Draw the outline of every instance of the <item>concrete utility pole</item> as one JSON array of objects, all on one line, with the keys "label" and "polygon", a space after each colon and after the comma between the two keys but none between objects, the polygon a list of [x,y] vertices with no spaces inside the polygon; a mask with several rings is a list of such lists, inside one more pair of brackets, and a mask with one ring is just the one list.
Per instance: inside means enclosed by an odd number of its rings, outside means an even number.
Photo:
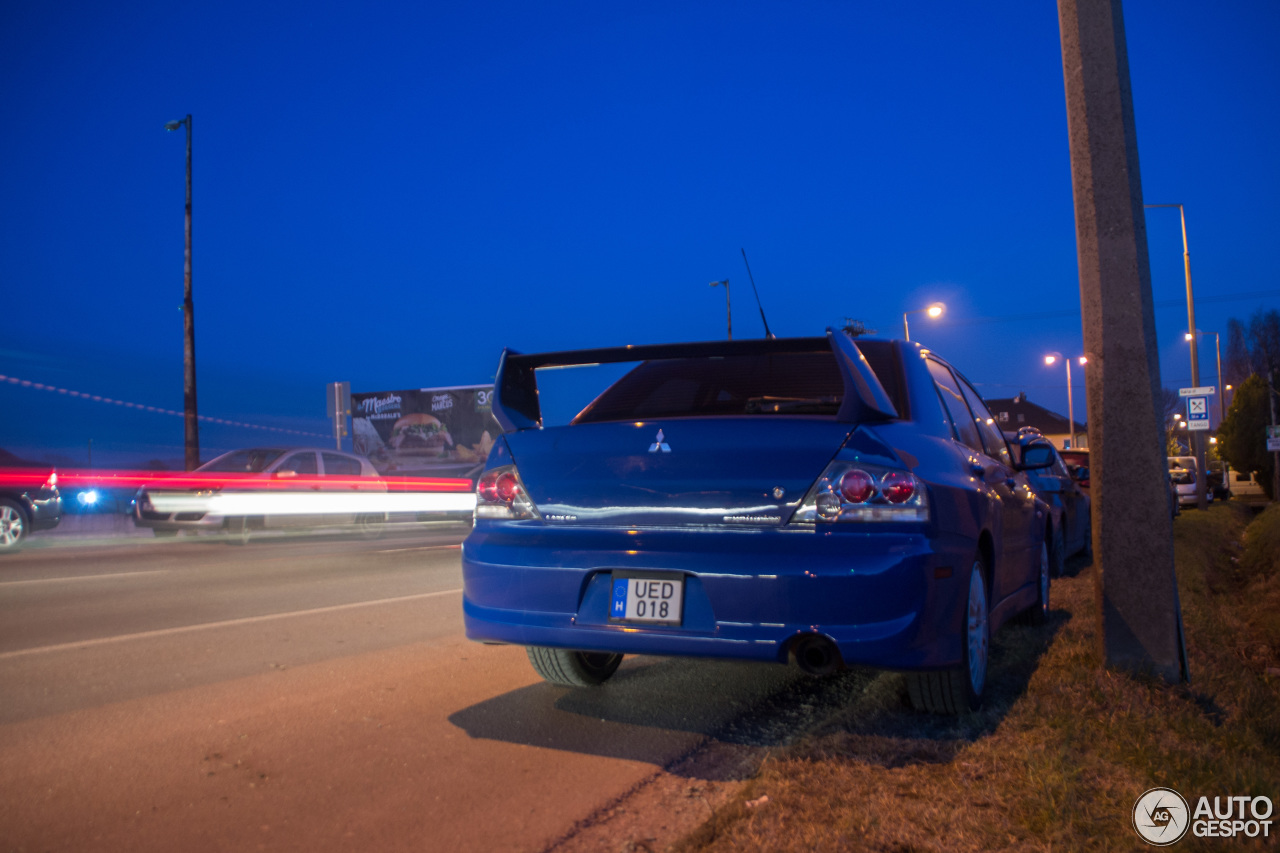
[{"label": "concrete utility pole", "polygon": [[1125,670],[1155,672],[1171,682],[1189,679],[1173,559],[1172,522],[1165,483],[1167,468],[1160,413],[1161,387],[1134,114],[1120,0],[1058,0],[1076,220],[1084,345],[1091,369],[1086,374],[1096,590],[1102,622],[1100,636],[1105,664]]}]

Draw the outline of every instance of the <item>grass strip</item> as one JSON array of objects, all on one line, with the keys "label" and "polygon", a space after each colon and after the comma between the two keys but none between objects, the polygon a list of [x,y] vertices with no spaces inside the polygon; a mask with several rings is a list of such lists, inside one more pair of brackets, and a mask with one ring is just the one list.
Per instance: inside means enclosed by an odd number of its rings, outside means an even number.
[{"label": "grass strip", "polygon": [[[1175,551],[1192,682],[1182,686],[1103,669],[1097,652],[1093,568],[1085,563],[1053,583],[1051,620],[1044,627],[1008,626],[995,637],[986,706],[979,713],[952,720],[918,714],[904,706],[902,676],[882,672],[856,699],[792,744],[773,752],[739,796],[673,848],[681,853],[732,851],[831,851],[1128,850],[1145,848],[1129,822],[1138,795],[1155,785],[1175,788],[1195,807],[1196,797],[1265,795],[1280,805],[1280,504],[1255,517],[1248,508],[1229,503],[1183,515],[1175,522]],[[1190,850],[1276,849],[1280,842],[1194,838],[1190,833],[1176,846]]]}]

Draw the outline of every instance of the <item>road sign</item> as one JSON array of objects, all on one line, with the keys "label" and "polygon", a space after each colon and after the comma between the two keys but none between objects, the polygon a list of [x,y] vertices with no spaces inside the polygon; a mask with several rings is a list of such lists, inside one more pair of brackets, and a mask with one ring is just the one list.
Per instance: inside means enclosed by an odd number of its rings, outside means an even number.
[{"label": "road sign", "polygon": [[1209,417],[1208,406],[1208,398],[1203,396],[1186,397],[1187,403],[1188,421],[1191,422],[1199,420],[1208,421]]},{"label": "road sign", "polygon": [[1267,433],[1267,452],[1280,452],[1280,426],[1275,426],[1269,425],[1266,427]]},{"label": "road sign", "polygon": [[1180,388],[1178,394],[1182,397],[1201,397],[1215,394],[1217,389],[1213,386],[1200,386],[1196,387]]},{"label": "road sign", "polygon": [[1188,421],[1187,429],[1190,431],[1207,431],[1211,428],[1208,419],[1203,420],[1196,420]]}]

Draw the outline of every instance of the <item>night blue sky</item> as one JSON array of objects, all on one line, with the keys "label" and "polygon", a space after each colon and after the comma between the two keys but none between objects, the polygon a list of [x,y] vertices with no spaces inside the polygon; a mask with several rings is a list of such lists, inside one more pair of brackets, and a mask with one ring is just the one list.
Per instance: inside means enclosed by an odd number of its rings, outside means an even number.
[{"label": "night blue sky", "polygon": [[[0,9],[0,374],[134,402],[181,410],[183,133],[165,133],[163,122],[194,114],[194,277],[201,414],[325,434],[324,383],[342,379],[358,391],[489,382],[503,345],[524,351],[723,338],[725,292],[706,283],[731,279],[736,338],[763,334],[738,248],[746,247],[772,329],[781,336],[818,334],[847,316],[899,337],[902,312],[942,299],[950,310],[937,324],[915,316],[912,334],[953,361],[991,398],[1027,390],[1032,400],[1066,413],[1065,379],[1041,355],[1081,350],[1076,250],[1056,4],[1051,2],[876,4],[863,2],[607,3],[101,3],[9,0]],[[1226,320],[1280,304],[1273,245],[1280,230],[1279,4],[1132,0],[1125,7],[1145,198],[1187,204],[1199,328],[1225,332]],[[93,437],[96,462],[181,458],[181,419],[0,383],[0,448],[79,459]],[[1176,211],[1147,214],[1163,383],[1189,385],[1181,240]],[[204,424],[205,459],[216,450],[299,437]],[[1211,344],[1203,349],[1202,383],[1215,379]]]}]

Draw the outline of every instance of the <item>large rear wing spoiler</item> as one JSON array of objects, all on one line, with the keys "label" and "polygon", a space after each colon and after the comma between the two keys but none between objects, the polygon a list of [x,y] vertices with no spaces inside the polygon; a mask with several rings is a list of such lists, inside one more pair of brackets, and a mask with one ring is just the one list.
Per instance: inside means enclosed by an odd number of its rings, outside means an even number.
[{"label": "large rear wing spoiler", "polygon": [[897,410],[855,342],[844,332],[828,328],[826,337],[781,338],[647,345],[526,354],[504,349],[497,372],[492,405],[493,414],[504,430],[509,432],[542,427],[542,422],[536,378],[536,369],[668,359],[700,358],[797,353],[834,352],[844,383],[843,401],[836,417],[837,421],[854,423],[898,418]]}]

